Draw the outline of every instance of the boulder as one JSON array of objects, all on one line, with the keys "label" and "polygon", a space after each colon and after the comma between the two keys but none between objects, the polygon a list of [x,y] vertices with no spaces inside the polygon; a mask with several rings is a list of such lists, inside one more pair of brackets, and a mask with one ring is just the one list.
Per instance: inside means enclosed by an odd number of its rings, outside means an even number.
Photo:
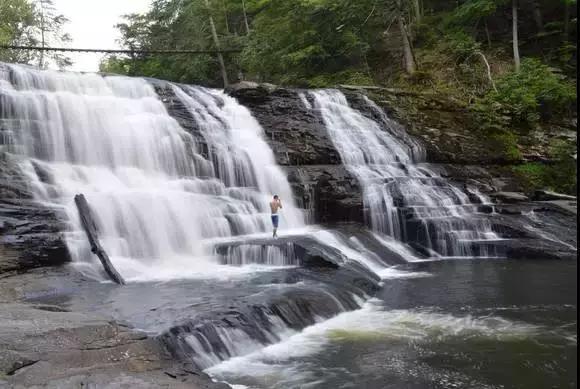
[{"label": "boulder", "polygon": [[575,201],[578,199],[574,196],[568,195],[545,190],[536,190],[533,195],[533,199],[537,201],[541,201],[562,200]]},{"label": "boulder", "polygon": [[310,210],[311,221],[318,223],[332,223],[352,221],[363,222],[364,216],[362,192],[357,179],[342,165],[305,165],[284,168],[288,173],[288,179],[295,195],[297,203],[307,210]]},{"label": "boulder", "polygon": [[215,383],[203,373],[171,360],[171,356],[160,342],[146,334],[94,314],[64,311],[55,307],[44,307],[18,303],[0,304],[0,387],[23,388],[107,387],[171,388],[226,389],[227,385]]},{"label": "boulder", "polygon": [[38,267],[61,265],[70,261],[70,256],[62,233],[66,230],[65,219],[62,209],[53,209],[32,199],[28,183],[10,156],[4,153],[0,153],[0,190],[1,194],[0,201],[0,273],[15,271],[19,272]]},{"label": "boulder", "polygon": [[229,93],[250,110],[262,126],[266,135],[266,138],[273,150],[278,163],[283,166],[340,164],[340,157],[328,136],[322,119],[305,106],[300,96],[301,91],[282,88],[271,90],[262,87],[255,89],[241,89],[228,91]]},{"label": "boulder", "polygon": [[529,201],[529,198],[524,194],[520,192],[494,192],[496,193],[491,193],[490,196],[496,200],[502,203],[510,203],[525,202]]}]

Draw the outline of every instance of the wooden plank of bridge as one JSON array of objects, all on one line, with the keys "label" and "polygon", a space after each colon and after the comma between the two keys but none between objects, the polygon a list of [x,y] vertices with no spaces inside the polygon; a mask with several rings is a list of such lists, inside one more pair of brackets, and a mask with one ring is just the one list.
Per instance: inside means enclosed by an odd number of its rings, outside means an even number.
[{"label": "wooden plank of bridge", "polygon": [[124,279],[117,271],[113,265],[104,249],[102,247],[99,241],[97,228],[91,212],[88,202],[83,194],[77,194],[74,199],[80,216],[82,225],[85,231],[91,247],[91,251],[99,258],[105,271],[112,281],[120,285],[124,285],[125,283]]}]

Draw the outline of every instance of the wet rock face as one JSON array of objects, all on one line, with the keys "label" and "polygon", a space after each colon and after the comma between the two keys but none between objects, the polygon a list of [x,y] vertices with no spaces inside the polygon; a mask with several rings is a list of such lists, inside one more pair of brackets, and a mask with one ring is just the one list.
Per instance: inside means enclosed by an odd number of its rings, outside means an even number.
[{"label": "wet rock face", "polygon": [[308,210],[312,222],[319,223],[330,223],[354,221],[364,223],[362,193],[358,180],[351,175],[343,165],[304,165],[302,166],[289,166],[284,169],[288,172],[288,179],[298,202],[304,209]]},{"label": "wet rock face", "polygon": [[361,193],[357,180],[344,168],[339,155],[328,136],[321,118],[306,107],[300,95],[301,91],[275,87],[271,85],[245,83],[247,84],[231,86],[227,92],[250,110],[265,131],[266,139],[274,151],[277,163],[285,168],[298,203],[304,208],[311,211],[311,221],[318,223],[332,223],[348,221],[356,221],[363,222],[363,211]]},{"label": "wet rock face", "polygon": [[326,130],[321,118],[314,114],[304,104],[300,97],[300,91],[280,88],[272,90],[268,88],[258,86],[253,88],[230,89],[229,93],[243,105],[250,109],[252,113],[263,127],[268,141],[274,150],[278,164],[285,166],[324,165],[331,165],[340,164],[340,157],[327,135]]},{"label": "wet rock face", "polygon": [[0,159],[0,273],[12,271],[23,271],[38,267],[62,265],[70,260],[70,256],[61,232],[66,230],[65,219],[58,210],[48,208],[33,200],[28,184],[16,165],[6,154],[2,152]]}]

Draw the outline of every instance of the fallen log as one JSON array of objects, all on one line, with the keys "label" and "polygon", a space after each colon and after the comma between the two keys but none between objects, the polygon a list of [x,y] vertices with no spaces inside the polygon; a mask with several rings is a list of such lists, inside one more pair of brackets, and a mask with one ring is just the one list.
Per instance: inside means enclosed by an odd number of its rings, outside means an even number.
[{"label": "fallen log", "polygon": [[123,286],[125,283],[123,277],[116,271],[107,254],[100,244],[98,237],[98,231],[88,203],[84,195],[82,194],[77,194],[74,199],[78,210],[82,225],[85,231],[90,244],[91,250],[98,257],[102,264],[105,271],[112,281]]}]

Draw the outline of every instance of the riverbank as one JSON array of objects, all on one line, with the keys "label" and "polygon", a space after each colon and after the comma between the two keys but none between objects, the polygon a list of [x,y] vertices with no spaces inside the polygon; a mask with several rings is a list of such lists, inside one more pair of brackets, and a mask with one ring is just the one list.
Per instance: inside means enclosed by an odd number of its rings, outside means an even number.
[{"label": "riverbank", "polygon": [[23,274],[3,274],[0,279],[0,387],[15,388],[52,388],[95,387],[102,388],[125,387],[156,388],[223,389],[229,385],[213,382],[208,376],[192,366],[175,361],[160,341],[126,323],[119,322],[112,317],[103,314],[68,310],[65,306],[67,301],[80,283],[99,284],[85,278],[74,270],[64,267],[36,269]]}]

